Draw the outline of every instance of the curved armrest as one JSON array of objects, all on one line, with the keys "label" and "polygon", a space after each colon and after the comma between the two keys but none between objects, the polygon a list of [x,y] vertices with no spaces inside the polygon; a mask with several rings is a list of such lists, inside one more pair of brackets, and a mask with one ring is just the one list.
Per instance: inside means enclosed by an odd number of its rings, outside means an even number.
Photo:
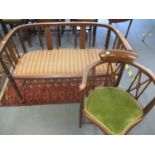
[{"label": "curved armrest", "polygon": [[84,84],[80,84],[79,86],[79,90],[82,91],[84,91],[86,87],[86,85]]},{"label": "curved armrest", "polygon": [[79,86],[79,90],[82,91],[86,89],[87,85],[87,81],[89,73],[93,68],[102,63],[104,62],[101,60],[99,60],[95,62],[94,63],[89,65],[84,69],[83,74],[82,82]]},{"label": "curved armrest", "polygon": [[104,51],[99,54],[100,60],[97,61],[89,65],[84,69],[83,73],[83,77],[82,82],[79,87],[80,91],[82,91],[86,88],[87,84],[87,79],[90,71],[97,66],[103,63],[110,62],[116,62],[116,63],[120,61],[121,62],[128,63],[128,62],[130,63],[134,61],[137,57],[138,56],[135,52],[131,51],[121,50],[116,50],[108,51],[110,50],[106,50]]}]

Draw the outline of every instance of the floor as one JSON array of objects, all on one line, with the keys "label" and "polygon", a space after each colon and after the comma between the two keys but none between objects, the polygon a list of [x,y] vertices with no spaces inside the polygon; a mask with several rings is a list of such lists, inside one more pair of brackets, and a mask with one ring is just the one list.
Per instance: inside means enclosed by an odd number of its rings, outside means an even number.
[{"label": "floor", "polygon": [[[79,104],[63,104],[59,105],[51,105],[19,107],[0,107],[0,134],[14,134],[12,135],[21,134],[38,134],[65,135],[98,135],[103,134],[98,128],[91,124],[84,124],[82,128],[78,128],[79,114]],[[127,39],[132,47],[134,51],[138,53],[139,57],[138,57],[137,61],[146,67],[151,69],[155,73],[155,48],[154,44],[155,38],[155,29],[147,37],[143,43],[142,39],[145,33],[151,29],[155,24],[155,20],[133,20],[133,22]],[[155,120],[154,122],[155,114],[155,108],[153,108],[150,113],[146,116],[144,120],[132,129],[128,134],[133,135],[145,135],[155,134]],[[146,93],[142,101],[147,101],[150,96],[155,94],[155,89],[150,89],[147,94]],[[127,24],[128,23],[122,24],[115,24],[114,26],[116,27],[124,34]],[[99,22],[108,22],[105,20],[99,20]],[[98,30],[96,35],[100,35],[100,30]],[[97,44],[100,44],[100,40],[96,40]]]}]

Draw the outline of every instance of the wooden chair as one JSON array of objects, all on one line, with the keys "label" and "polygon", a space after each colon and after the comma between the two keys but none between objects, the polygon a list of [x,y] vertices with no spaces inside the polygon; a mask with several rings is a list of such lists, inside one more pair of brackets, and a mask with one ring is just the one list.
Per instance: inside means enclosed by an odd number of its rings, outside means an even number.
[{"label": "wooden chair", "polygon": [[[125,38],[127,38],[131,25],[133,20],[131,19],[108,19],[109,26],[110,25],[111,25],[115,23],[116,23],[128,22],[129,20],[129,24],[125,35]],[[107,35],[105,45],[105,49],[108,49],[109,45],[110,38],[111,32],[109,29],[107,32]],[[112,46],[115,46],[116,40],[115,38],[114,45]]]},{"label": "wooden chair", "polygon": [[5,35],[7,34],[9,30],[7,26],[8,24],[11,30],[12,29],[16,26],[23,25],[21,24],[26,24],[26,20],[20,19],[1,19],[0,21],[3,31]]},{"label": "wooden chair", "polygon": [[[0,23],[4,34],[5,35],[12,29],[17,26],[25,24],[27,24],[29,20],[23,19],[0,19]],[[26,31],[28,32],[24,32],[26,33],[22,35],[19,34],[17,35],[20,35],[20,41],[23,42],[21,40],[23,39],[27,40],[28,43],[30,47],[32,46],[30,37],[31,35],[30,31]],[[24,46],[23,48],[25,48]]]},{"label": "wooden chair", "polygon": [[[151,87],[154,91],[155,81],[155,75],[149,70],[138,64],[133,62],[137,56],[134,52],[128,51],[116,50],[111,51],[100,52],[100,60],[95,62],[87,67],[86,68],[83,73],[83,78],[82,83],[80,86],[81,101],[80,110],[80,120],[79,125],[82,126],[83,116],[84,116],[93,123],[98,126],[101,130],[107,134],[125,134],[131,128],[136,124],[141,121],[152,108],[155,104],[155,97],[153,93],[153,98],[148,104],[140,102],[140,100],[145,99],[141,97],[144,96],[146,92],[146,88],[150,88]],[[106,73],[102,75],[105,79],[101,86],[96,86],[96,71],[99,66],[104,64],[108,65]],[[127,64],[133,72],[132,80],[126,72],[125,67]],[[112,86],[109,86],[109,81],[113,83]],[[125,81],[123,80],[125,77]]]},{"label": "wooden chair", "polygon": [[0,41],[1,41],[3,37],[2,36],[1,31],[0,33]]}]

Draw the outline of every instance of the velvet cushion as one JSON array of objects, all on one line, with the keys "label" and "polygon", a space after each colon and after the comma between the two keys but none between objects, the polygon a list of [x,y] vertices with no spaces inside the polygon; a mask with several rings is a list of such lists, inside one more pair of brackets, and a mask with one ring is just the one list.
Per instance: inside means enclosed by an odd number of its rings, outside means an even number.
[{"label": "velvet cushion", "polygon": [[88,118],[95,122],[105,129],[109,134],[124,134],[128,129],[142,118],[143,113],[142,109],[138,103],[131,95],[120,88],[110,87],[107,87],[103,88],[98,88],[93,91],[87,98],[85,102],[84,111],[84,112]]}]

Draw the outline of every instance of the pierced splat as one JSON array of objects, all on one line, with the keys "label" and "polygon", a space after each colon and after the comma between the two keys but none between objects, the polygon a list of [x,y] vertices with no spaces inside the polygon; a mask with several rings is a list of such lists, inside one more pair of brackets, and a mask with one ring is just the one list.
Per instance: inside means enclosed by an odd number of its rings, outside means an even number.
[{"label": "pierced splat", "polygon": [[[115,86],[116,85],[118,80],[121,75],[120,76],[123,65],[122,67],[122,63],[116,63],[118,64],[114,63],[108,63],[107,69],[105,82],[104,85],[107,86],[107,79],[110,79],[110,82],[113,83],[111,84]],[[111,78],[108,78],[109,77]]]},{"label": "pierced splat", "polygon": [[149,85],[151,83],[151,79],[147,78],[149,79],[142,81],[142,72],[139,70],[134,78],[134,79],[131,83],[128,89],[127,88],[127,92],[131,93],[131,92],[135,91],[135,94],[131,94],[137,99],[141,96],[144,91]]}]

